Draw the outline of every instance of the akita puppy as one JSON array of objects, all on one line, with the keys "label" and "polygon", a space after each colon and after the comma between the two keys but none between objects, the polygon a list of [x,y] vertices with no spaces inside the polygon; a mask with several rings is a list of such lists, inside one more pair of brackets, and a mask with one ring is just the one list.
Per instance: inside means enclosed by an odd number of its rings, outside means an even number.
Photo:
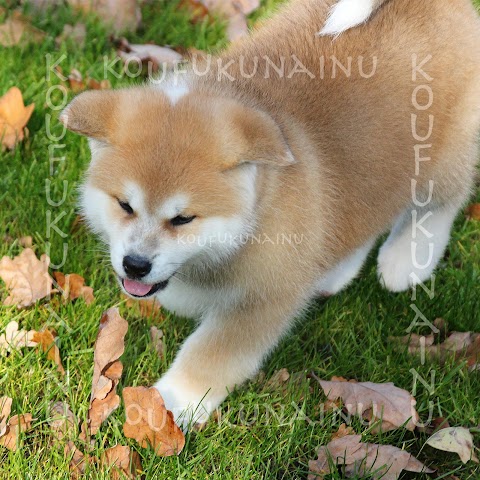
[{"label": "akita puppy", "polygon": [[183,344],[172,366],[156,385],[168,406],[185,423],[202,420],[226,398],[228,391],[255,375],[265,357],[317,295],[338,293],[356,277],[376,240],[387,231],[391,231],[378,256],[378,276],[384,287],[396,293],[428,280],[445,252],[454,218],[471,193],[474,182],[480,124],[480,22],[470,0],[293,0],[250,36],[235,43],[221,55],[191,63],[185,74],[173,75],[161,82],[115,91],[90,91],[77,96],[60,117],[69,129],[89,137],[93,158],[82,190],[81,205],[87,221],[110,247],[112,265],[124,291],[137,298],[156,297],[167,310],[198,319],[198,328]]}]

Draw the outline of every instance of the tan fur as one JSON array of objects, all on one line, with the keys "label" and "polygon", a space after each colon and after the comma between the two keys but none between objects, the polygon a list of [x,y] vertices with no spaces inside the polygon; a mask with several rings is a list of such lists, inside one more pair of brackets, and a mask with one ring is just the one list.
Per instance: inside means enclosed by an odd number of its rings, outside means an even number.
[{"label": "tan fur", "polygon": [[[238,293],[236,304],[217,309],[217,316],[183,347],[171,371],[180,384],[202,396],[209,388],[213,404],[225,397],[225,390],[254,374],[262,357],[271,349],[315,293],[314,282],[353,251],[390,229],[395,219],[411,205],[411,178],[417,178],[420,192],[427,193],[429,180],[435,181],[434,205],[462,204],[472,188],[477,156],[477,137],[480,125],[480,23],[469,0],[391,0],[376,11],[368,23],[334,38],[316,36],[334,2],[330,0],[294,0],[248,38],[234,44],[213,61],[208,75],[186,77],[190,92],[173,106],[154,86],[110,93],[94,92],[95,101],[77,102],[67,112],[71,128],[87,135],[99,136],[108,142],[101,160],[91,167],[90,176],[95,185],[115,197],[120,195],[123,180],[132,178],[143,188],[151,209],[180,189],[192,195],[190,214],[204,218],[215,215],[232,216],[240,207],[236,194],[236,166],[244,161],[258,162],[256,219],[257,231],[274,239],[280,233],[303,235],[301,244],[247,244],[231,260],[214,268],[184,267],[191,284]],[[428,132],[428,115],[434,115],[434,131],[428,142],[431,161],[422,163],[419,177],[415,175],[415,145],[422,143],[412,137],[411,114],[418,114],[417,132]],[[286,58],[285,69],[289,73],[296,63],[292,53],[316,78],[300,73],[284,79],[273,73],[265,79],[265,56],[278,65],[282,56]],[[417,111],[412,104],[412,92],[421,83],[432,86],[435,101],[427,112]],[[430,83],[419,74],[416,83],[412,79],[412,54],[421,61],[432,54],[424,69],[434,79]],[[354,66],[349,79],[337,68],[337,77],[332,79],[333,55],[345,65],[351,56]],[[372,55],[378,58],[377,73],[368,79],[361,76],[356,65],[362,56],[366,73],[372,70]],[[252,72],[255,57],[259,57],[257,75],[243,79],[239,68]],[[216,65],[234,60],[228,71],[234,81],[223,76]],[[238,358],[252,358],[251,364],[237,368]],[[90,132],[87,119],[96,119]],[[324,57],[324,78],[319,77]],[[417,100],[427,102],[422,93]]]}]

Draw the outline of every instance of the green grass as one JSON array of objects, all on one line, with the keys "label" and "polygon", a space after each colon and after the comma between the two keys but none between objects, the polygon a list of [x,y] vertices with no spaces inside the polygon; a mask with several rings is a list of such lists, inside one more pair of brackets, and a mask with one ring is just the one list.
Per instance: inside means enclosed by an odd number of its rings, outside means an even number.
[{"label": "green grass", "polygon": [[[0,358],[0,393],[14,398],[13,413],[31,412],[35,418],[33,429],[22,437],[22,446],[15,454],[0,447],[0,479],[67,479],[68,462],[61,445],[52,442],[52,434],[47,423],[47,407],[50,401],[66,400],[80,419],[86,418],[93,367],[93,347],[102,311],[117,304],[130,324],[123,361],[126,368],[120,385],[150,385],[168,368],[179,345],[194,328],[191,322],[168,315],[161,325],[166,339],[166,359],[159,360],[148,336],[149,326],[156,322],[124,306],[101,245],[82,227],[72,232],[71,228],[76,214],[76,190],[89,158],[86,140],[70,133],[56,143],[46,136],[45,115],[53,112],[45,106],[47,89],[60,82],[54,78],[46,81],[45,54],[52,53],[56,59],[64,52],[63,71],[68,73],[72,67],[100,79],[103,74],[103,56],[114,59],[114,49],[108,38],[108,28],[91,16],[81,19],[87,23],[88,34],[84,49],[69,43],[56,50],[54,39],[66,23],[77,22],[79,16],[64,6],[35,19],[35,25],[51,33],[43,44],[0,49],[0,95],[14,84],[21,88],[26,102],[37,104],[29,125],[30,137],[13,152],[0,152],[0,256],[20,253],[18,243],[2,240],[4,233],[14,238],[33,234],[37,252],[44,252],[50,241],[52,263],[60,263],[64,243],[68,245],[67,260],[61,271],[81,273],[95,290],[96,301],[87,307],[82,300],[72,304],[55,303],[52,311],[45,302],[24,311],[0,306],[0,331],[14,318],[25,329],[53,328],[57,331],[61,354],[68,376],[61,378],[52,364],[32,348]],[[416,395],[420,416],[426,420],[430,404],[434,415],[447,417],[453,426],[479,427],[480,423],[480,376],[450,362],[443,366],[430,361],[422,366],[420,359],[394,349],[386,339],[391,335],[403,335],[413,319],[410,294],[391,294],[378,287],[373,253],[360,279],[340,295],[318,302],[264,364],[267,377],[283,366],[291,372],[314,372],[324,379],[336,375],[374,382],[390,381],[410,391],[413,385],[412,367],[427,379],[433,369],[436,373],[436,389],[432,395],[420,383]],[[300,382],[270,392],[254,381],[236,390],[223,405],[228,423],[210,423],[202,432],[188,434],[185,449],[179,457],[159,458],[124,438],[121,428],[125,414],[121,407],[105,422],[96,438],[97,453],[118,443],[129,444],[140,453],[147,478],[290,479],[307,478],[308,460],[316,457],[317,446],[326,444],[342,422],[330,414],[321,423],[318,406],[324,398],[315,383],[300,374]],[[421,289],[416,304],[431,321],[440,316],[447,320],[452,330],[479,331],[480,224],[458,217],[447,254],[437,275],[436,296],[432,302]],[[173,2],[162,1],[145,8],[143,29],[129,39],[216,50],[226,44],[221,23],[190,24],[187,13],[178,10]],[[440,479],[452,473],[463,480],[480,478],[480,469],[474,464],[463,465],[456,456],[424,447],[426,435],[399,430],[378,436],[371,435],[367,428],[354,420],[353,425],[367,441],[392,444],[404,448],[438,470]],[[46,202],[45,179],[52,180],[52,198],[61,198],[64,180],[69,183],[65,204],[52,208]],[[64,240],[56,234],[46,239],[46,213],[51,210],[53,218],[62,213],[57,227],[68,234]],[[56,163],[50,173],[49,146],[55,143],[66,147],[55,151],[57,156],[66,155],[65,161]],[[130,83],[131,79],[110,77],[113,87]],[[108,472],[92,471],[88,478],[109,478]],[[268,1],[259,14],[268,14],[275,2]],[[62,130],[54,120],[52,133],[59,135]],[[480,446],[479,428],[474,441]],[[341,473],[330,478],[342,478]]]}]

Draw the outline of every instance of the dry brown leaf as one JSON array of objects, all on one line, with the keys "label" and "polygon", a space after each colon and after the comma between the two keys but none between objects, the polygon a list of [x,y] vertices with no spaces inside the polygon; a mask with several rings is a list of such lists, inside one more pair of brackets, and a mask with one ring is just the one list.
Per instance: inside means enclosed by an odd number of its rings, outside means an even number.
[{"label": "dry brown leaf", "polygon": [[468,429],[461,427],[450,427],[439,430],[435,433],[427,440],[426,444],[434,448],[444,451],[457,453],[464,464],[471,460],[476,463],[480,463],[474,452],[473,436]]},{"label": "dry brown leaf", "polygon": [[205,18],[209,16],[209,11],[207,7],[199,0],[181,0],[179,4],[178,3],[178,8],[184,9],[188,11],[190,16],[190,21],[195,24],[196,23],[202,22]]},{"label": "dry brown leaf", "polygon": [[7,325],[4,333],[0,335],[0,356],[5,355],[12,350],[24,347],[33,347],[37,345],[37,343],[33,341],[33,337],[36,332],[34,330],[26,331],[22,329],[19,330],[17,321],[11,321]]},{"label": "dry brown leaf", "polygon": [[22,93],[17,87],[11,87],[0,99],[0,141],[2,146],[12,150],[18,142],[20,142],[25,138],[26,126],[33,112],[35,105],[34,103],[27,106],[24,105]]},{"label": "dry brown leaf", "polygon": [[264,390],[277,390],[283,386],[290,378],[290,374],[286,368],[282,368],[274,373],[270,379],[265,383]]},{"label": "dry brown leaf", "polygon": [[66,402],[59,401],[50,403],[49,414],[49,418],[48,422],[51,428],[55,433],[58,440],[62,440],[64,438],[71,438],[75,435],[77,427],[77,422],[75,417],[69,406]]},{"label": "dry brown leaf", "polygon": [[29,306],[33,304],[38,300],[48,296],[52,291],[52,280],[48,273],[48,268],[50,261],[48,256],[44,253],[38,260],[32,249],[28,248],[21,252],[21,254],[13,259],[5,256],[0,260],[0,275],[10,292],[9,296],[3,301],[6,306],[16,305],[20,308]]},{"label": "dry brown leaf", "polygon": [[12,398],[5,396],[1,396],[0,399],[0,437],[4,435],[6,432],[8,422],[7,421],[11,411],[12,402]]},{"label": "dry brown leaf", "polygon": [[331,441],[342,438],[348,435],[354,435],[356,434],[353,428],[344,424],[343,424],[339,427],[338,431],[333,434],[330,440]]},{"label": "dry brown leaf", "polygon": [[233,41],[249,33],[246,17],[248,15],[257,9],[260,4],[260,0],[201,0],[202,4],[209,10],[218,13],[227,19],[227,36],[230,41]]},{"label": "dry brown leaf", "polygon": [[46,35],[46,33],[32,26],[28,18],[24,16],[18,11],[14,11],[10,17],[2,24],[0,26],[0,45],[7,47],[15,46],[19,44],[36,43],[42,42]]},{"label": "dry brown leaf", "polygon": [[435,338],[433,334],[426,337],[414,334],[401,337],[392,337],[391,340],[401,344],[408,345],[408,352],[417,355],[424,354],[428,358],[437,360],[443,363],[453,355],[458,362],[467,361],[468,367],[472,370],[478,369],[480,365],[480,334],[469,332],[451,332],[443,343],[435,344],[434,342]]},{"label": "dry brown leaf", "polygon": [[87,87],[88,89],[99,90],[112,89],[111,84],[109,80],[105,79],[100,81],[96,81],[98,80],[92,78],[88,78],[87,81]]},{"label": "dry brown leaf", "polygon": [[100,327],[94,349],[94,370],[92,382],[92,388],[91,401],[88,416],[88,433],[85,425],[83,428],[85,434],[94,435],[98,430],[100,426],[108,417],[120,404],[120,398],[116,393],[116,388],[122,372],[123,367],[119,359],[124,351],[124,338],[128,329],[128,323],[120,316],[117,308],[111,308],[104,313],[100,322]]},{"label": "dry brown leaf", "polygon": [[4,434],[0,436],[0,445],[1,445],[12,451],[16,451],[17,447],[17,440],[20,432],[25,432],[31,428],[31,423],[33,419],[31,414],[27,413],[27,414],[16,415],[10,418],[6,428]]},{"label": "dry brown leaf", "polygon": [[52,274],[62,292],[62,296],[65,300],[70,299],[72,301],[82,297],[87,305],[91,304],[94,300],[93,288],[84,285],[85,281],[84,278],[77,274],[71,274],[65,275],[62,273],[57,271]]},{"label": "dry brown leaf", "polygon": [[69,86],[72,92],[74,93],[78,93],[86,89],[86,86],[84,82],[83,77],[80,71],[74,68],[74,70],[73,68],[68,76],[68,80]]},{"label": "dry brown leaf", "polygon": [[415,409],[416,401],[408,392],[397,387],[392,383],[377,384],[370,382],[360,382],[330,381],[318,380],[329,401],[342,400],[344,406],[350,414],[358,415],[372,424],[380,420],[380,425],[372,430],[385,432],[403,426],[412,432],[418,423],[419,417]]},{"label": "dry brown leaf", "polygon": [[137,452],[132,451],[128,446],[117,445],[106,450],[101,457],[101,464],[108,467],[113,467],[110,472],[110,478],[114,480],[121,480],[125,478],[129,479],[133,479],[137,478],[137,472],[141,472],[142,468],[140,457]]},{"label": "dry brown leaf", "polygon": [[83,48],[85,43],[86,35],[86,25],[82,23],[78,23],[74,25],[66,24],[64,25],[62,33],[56,37],[55,42],[58,48],[59,47],[68,40],[72,40],[77,48]]},{"label": "dry brown leaf", "polygon": [[465,212],[468,219],[478,221],[480,221],[480,203],[475,203],[466,208],[466,212]]},{"label": "dry brown leaf", "polygon": [[31,236],[22,236],[24,237],[20,237],[18,240],[19,245],[24,248],[31,248],[33,245],[33,240]]},{"label": "dry brown leaf", "polygon": [[138,308],[141,316],[146,317],[155,317],[157,321],[160,320],[164,320],[163,316],[160,303],[155,299],[144,299],[136,300],[122,293],[122,298],[126,300],[125,305],[129,308]]},{"label": "dry brown leaf", "polygon": [[335,465],[344,465],[344,472],[347,478],[358,477],[359,475],[372,474],[372,478],[386,480],[397,480],[402,471],[433,473],[434,470],[429,469],[413,456],[405,451],[393,446],[361,443],[361,435],[349,435],[332,441],[326,446],[319,448],[318,459],[308,463],[311,473],[308,477],[309,480],[314,480],[331,473],[329,463],[333,461]]},{"label": "dry brown leaf", "polygon": [[133,62],[141,66],[149,73],[158,71],[160,67],[171,68],[183,61],[182,55],[175,51],[167,47],[163,47],[152,44],[130,44],[124,37],[117,42],[117,55],[128,65]]},{"label": "dry brown leaf", "polygon": [[141,12],[138,0],[67,0],[74,7],[88,12],[92,11],[98,14],[100,18],[106,22],[111,24],[116,32],[121,32],[126,30],[135,31],[138,27],[141,21]]},{"label": "dry brown leaf", "polygon": [[144,449],[150,444],[158,456],[168,456],[180,453],[185,445],[185,438],[179,427],[175,424],[172,412],[167,410],[163,400],[158,390],[154,388],[138,387],[127,387],[123,389],[123,397],[125,405],[126,415],[126,421],[123,426],[123,430],[126,437],[135,439]]},{"label": "dry brown leaf", "polygon": [[150,334],[152,342],[157,353],[160,358],[163,358],[164,354],[165,347],[163,339],[163,331],[154,326],[151,326],[150,330]]},{"label": "dry brown leaf", "polygon": [[58,370],[62,374],[66,374],[61,361],[60,352],[55,342],[55,338],[53,334],[50,330],[46,329],[39,332],[34,332],[32,340],[38,344],[42,347],[43,352],[47,353],[47,358],[55,362]]},{"label": "dry brown leaf", "polygon": [[69,465],[70,473],[72,479],[79,479],[85,476],[87,467],[91,461],[89,457],[79,450],[71,440],[65,445],[64,452],[66,457],[72,455]]}]

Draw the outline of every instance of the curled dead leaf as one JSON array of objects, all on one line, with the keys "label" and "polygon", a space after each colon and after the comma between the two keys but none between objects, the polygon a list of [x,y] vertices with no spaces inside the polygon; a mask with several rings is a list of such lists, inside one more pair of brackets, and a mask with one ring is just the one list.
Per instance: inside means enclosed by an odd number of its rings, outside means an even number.
[{"label": "curled dead leaf", "polygon": [[392,383],[379,384],[367,382],[326,381],[318,380],[329,401],[342,400],[344,406],[349,414],[357,415],[372,424],[380,421],[379,427],[375,427],[372,431],[380,430],[384,432],[403,426],[412,432],[418,423],[419,417],[415,408],[416,400],[405,390],[398,388]]},{"label": "curled dead leaf", "polygon": [[64,301],[69,300],[75,300],[82,297],[87,305],[91,304],[94,300],[93,288],[91,287],[85,286],[85,281],[83,277],[77,274],[72,274],[64,275],[63,273],[56,271],[53,275],[62,294]]},{"label": "curled dead leaf", "polygon": [[1,396],[0,399],[0,437],[6,433],[7,425],[7,421],[11,411],[12,402],[12,398],[5,396]]},{"label": "curled dead leaf", "polygon": [[92,389],[90,406],[88,414],[88,426],[83,426],[83,433],[93,435],[97,432],[100,426],[108,417],[120,404],[120,398],[116,393],[116,388],[124,367],[118,358],[124,353],[124,338],[128,329],[128,323],[120,316],[117,308],[111,308],[104,313],[101,319],[99,331],[94,349],[94,370],[92,382]]},{"label": "curled dead leaf", "polygon": [[5,355],[12,350],[24,347],[33,347],[37,345],[37,342],[33,341],[33,337],[36,332],[34,330],[26,331],[22,329],[19,329],[19,325],[16,321],[12,321],[7,324],[4,334],[3,332],[0,336],[0,356]]},{"label": "curled dead leaf", "polygon": [[22,141],[25,136],[26,126],[34,110],[35,104],[26,105],[25,107],[21,91],[16,87],[11,87],[6,94],[0,97],[0,139],[2,147],[13,149],[17,143]]},{"label": "curled dead leaf", "polygon": [[380,445],[361,442],[361,435],[347,435],[332,441],[326,446],[319,448],[318,459],[309,462],[310,474],[308,480],[314,480],[326,475],[333,473],[330,468],[330,464],[344,465],[344,472],[347,478],[351,478],[371,474],[372,478],[386,480],[397,480],[402,471],[431,473],[435,471],[428,468],[413,456],[406,451],[390,445]]},{"label": "curled dead leaf", "polygon": [[163,358],[164,354],[165,346],[163,340],[163,331],[154,326],[151,326],[150,331],[150,336],[154,347],[157,353],[160,358]]},{"label": "curled dead leaf", "polygon": [[12,416],[9,420],[3,435],[0,435],[0,445],[1,445],[12,451],[17,451],[18,438],[21,432],[25,432],[31,428],[31,424],[33,419],[31,414],[27,413],[28,414],[23,414]]},{"label": "curled dead leaf", "polygon": [[474,452],[473,436],[468,429],[461,427],[450,427],[439,430],[435,433],[427,440],[426,444],[436,449],[449,452],[453,452],[458,454],[463,463],[467,463],[469,460],[479,464],[479,460]]},{"label": "curled dead leaf", "polygon": [[185,438],[179,427],[175,424],[172,412],[168,411],[160,394],[157,389],[153,388],[139,387],[127,387],[123,389],[123,397],[125,405],[126,415],[126,420],[123,426],[123,430],[126,437],[135,439],[144,449],[150,445],[154,450],[156,454],[160,456],[168,456],[180,453],[185,445]]},{"label": "curled dead leaf", "polygon": [[50,261],[49,257],[45,253],[38,259],[32,249],[28,248],[22,251],[18,256],[13,259],[5,256],[0,260],[0,276],[5,283],[9,292],[9,296],[4,300],[4,304],[9,306],[15,305],[20,308],[29,306],[33,304],[38,300],[47,297],[52,291],[52,280],[48,273],[48,268]]},{"label": "curled dead leaf", "polygon": [[476,203],[467,207],[466,212],[465,212],[468,219],[478,221],[480,221],[480,203]]},{"label": "curled dead leaf", "polygon": [[57,366],[58,371],[62,374],[66,374],[62,364],[59,349],[55,342],[55,337],[51,331],[47,329],[39,332],[34,333],[32,338],[33,342],[40,345],[43,351],[43,352],[47,353],[47,358],[53,361]]},{"label": "curled dead leaf", "polygon": [[108,449],[102,454],[101,461],[102,465],[112,468],[110,472],[110,476],[113,480],[132,479],[137,478],[137,473],[142,471],[142,467],[140,457],[137,452],[131,450],[128,446],[117,445]]},{"label": "curled dead leaf", "polygon": [[77,422],[75,417],[68,404],[62,401],[59,401],[50,403],[49,412],[49,417],[48,422],[57,439],[61,440],[64,438],[73,438],[75,435],[77,427]]},{"label": "curled dead leaf", "polygon": [[34,43],[39,43],[45,38],[46,33],[32,26],[30,20],[18,11],[14,11],[8,19],[4,23],[0,25],[0,45],[4,47],[9,47],[21,44]]},{"label": "curled dead leaf", "polygon": [[182,55],[168,47],[151,44],[131,44],[124,38],[116,41],[117,47],[117,54],[123,60],[127,68],[133,62],[145,69],[148,74],[158,71],[160,67],[168,68],[172,68],[183,61]]}]

